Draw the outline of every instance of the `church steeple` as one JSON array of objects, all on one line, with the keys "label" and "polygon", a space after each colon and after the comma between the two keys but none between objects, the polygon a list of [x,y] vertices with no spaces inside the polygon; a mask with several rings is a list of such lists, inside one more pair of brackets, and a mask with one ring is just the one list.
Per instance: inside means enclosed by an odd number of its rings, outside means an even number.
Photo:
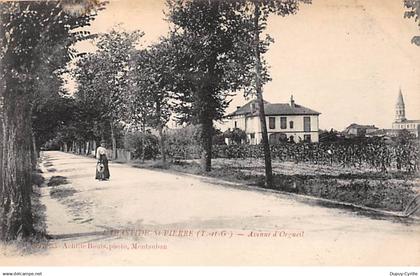
[{"label": "church steeple", "polygon": [[406,120],[405,115],[405,106],[403,97],[402,93],[401,88],[400,88],[398,97],[396,105],[396,109],[395,120],[397,122],[402,122]]}]

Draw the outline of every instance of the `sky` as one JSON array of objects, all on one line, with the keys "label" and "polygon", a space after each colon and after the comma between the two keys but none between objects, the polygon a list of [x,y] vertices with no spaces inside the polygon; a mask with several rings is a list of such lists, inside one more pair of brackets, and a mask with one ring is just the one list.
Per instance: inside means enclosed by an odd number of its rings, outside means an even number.
[{"label": "sky", "polygon": [[[266,56],[269,65],[272,81],[264,86],[264,99],[272,103],[288,102],[292,93],[297,103],[320,112],[320,128],[341,130],[353,123],[375,125],[381,128],[390,128],[394,119],[395,107],[399,89],[403,92],[406,108],[407,119],[420,119],[420,47],[411,44],[411,38],[420,32],[414,20],[404,18],[403,0],[312,0],[312,5],[302,5],[297,14],[285,17],[271,16],[268,23],[267,33],[275,40]],[[146,46],[156,41],[168,32],[168,23],[164,19],[165,0],[111,0],[106,9],[100,12],[89,30],[95,33],[108,31],[117,24],[128,30],[140,29],[145,32],[141,45]],[[233,111],[237,106],[247,103],[240,92],[233,100],[227,112]],[[76,47],[81,51],[92,49],[88,41]]]}]

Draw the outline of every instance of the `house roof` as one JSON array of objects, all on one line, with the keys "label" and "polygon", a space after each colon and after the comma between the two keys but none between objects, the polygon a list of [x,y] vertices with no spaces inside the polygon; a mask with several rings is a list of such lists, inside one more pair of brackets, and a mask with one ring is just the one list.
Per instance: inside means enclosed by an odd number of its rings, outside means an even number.
[{"label": "house roof", "polygon": [[399,131],[395,129],[379,129],[377,130],[372,132],[366,135],[372,136],[376,136],[387,135],[394,133],[396,133]]},{"label": "house roof", "polygon": [[404,120],[401,122],[395,122],[398,124],[413,123],[420,123],[420,120]]},{"label": "house roof", "polygon": [[379,129],[373,125],[362,125],[355,123],[353,123],[349,125],[346,129],[354,128],[363,129]]},{"label": "house roof", "polygon": [[[321,114],[321,113],[300,105],[296,104],[292,105],[284,103],[277,103],[273,104],[266,101],[264,101],[264,109],[266,115],[317,115]],[[240,107],[235,111],[227,115],[227,117],[242,115],[254,116],[258,115],[258,105],[257,100],[253,100]],[[256,107],[254,110],[251,110],[251,106],[254,103]]]},{"label": "house roof", "polygon": [[265,113],[268,115],[319,115],[320,113],[316,111],[300,105],[296,104],[293,107],[289,104],[277,103],[279,104],[271,104],[265,105]]}]

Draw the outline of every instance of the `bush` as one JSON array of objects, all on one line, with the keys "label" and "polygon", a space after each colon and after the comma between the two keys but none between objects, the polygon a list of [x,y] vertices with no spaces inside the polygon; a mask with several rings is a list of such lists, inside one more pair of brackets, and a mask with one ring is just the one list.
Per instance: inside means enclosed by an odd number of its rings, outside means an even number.
[{"label": "bush", "polygon": [[174,158],[190,159],[195,158],[199,158],[201,150],[199,145],[200,141],[201,129],[199,125],[190,125],[179,129],[175,129],[169,130],[166,134],[166,145],[165,145],[167,156]]},{"label": "bush", "polygon": [[215,129],[214,132],[212,140],[213,145],[226,145],[225,140],[224,132],[223,134],[219,129]]},{"label": "bush", "polygon": [[232,143],[237,144],[241,144],[246,142],[247,138],[247,136],[244,130],[237,128],[232,129],[234,130],[229,129],[224,132],[223,134],[225,138],[228,138],[231,142]]},{"label": "bush", "polygon": [[[136,132],[134,133],[130,133],[126,134],[124,141],[124,145],[125,149],[129,150],[133,154],[133,158],[138,159],[142,158],[143,152],[144,147],[144,159],[148,160],[156,158],[159,153],[158,139],[155,135],[148,133]],[[145,143],[143,148],[143,142]]]}]

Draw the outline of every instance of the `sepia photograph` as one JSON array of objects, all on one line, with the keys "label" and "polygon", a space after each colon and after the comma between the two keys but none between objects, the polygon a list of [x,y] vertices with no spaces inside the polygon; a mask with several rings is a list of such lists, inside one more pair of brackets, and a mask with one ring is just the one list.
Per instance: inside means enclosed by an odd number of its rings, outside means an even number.
[{"label": "sepia photograph", "polygon": [[[48,0],[14,1],[0,0],[0,272],[4,275],[57,275],[35,267],[70,267],[219,266],[334,267],[389,267],[376,275],[399,276],[419,276],[420,265],[420,0]],[[304,275],[315,275],[314,271],[306,269]]]}]

